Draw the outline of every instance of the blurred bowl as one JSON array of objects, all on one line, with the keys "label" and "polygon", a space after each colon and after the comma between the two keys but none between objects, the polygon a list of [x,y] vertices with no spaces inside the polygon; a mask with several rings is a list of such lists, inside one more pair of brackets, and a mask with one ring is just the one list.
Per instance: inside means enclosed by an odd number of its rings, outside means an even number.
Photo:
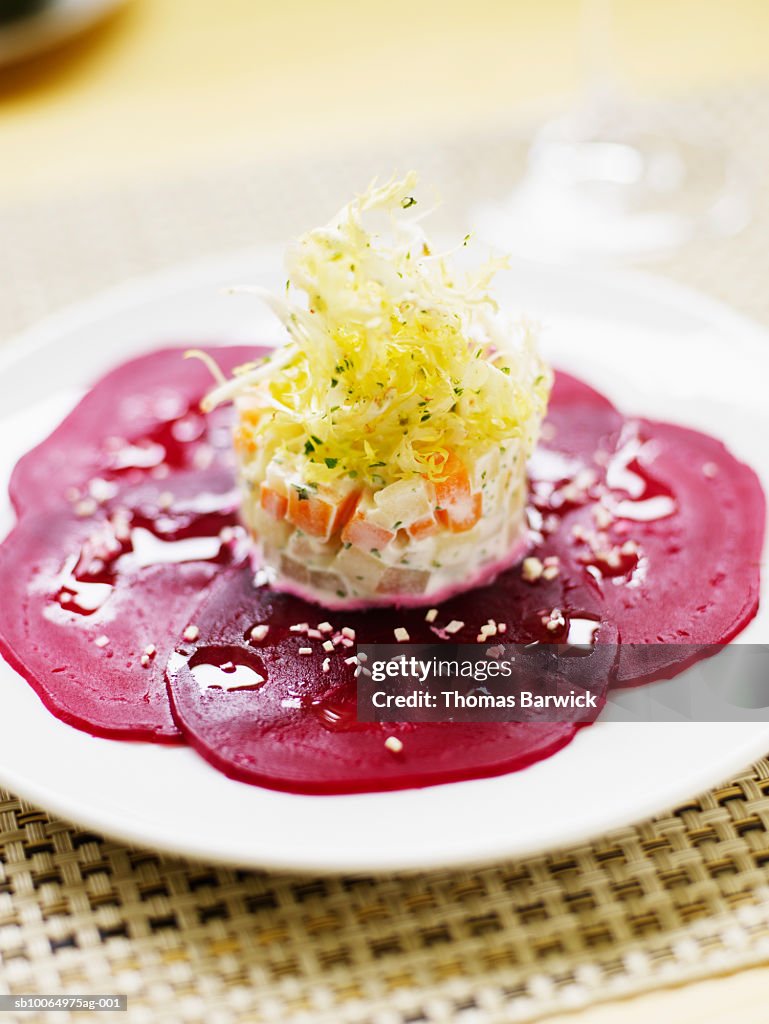
[{"label": "blurred bowl", "polygon": [[45,51],[64,42],[85,30],[123,4],[126,0],[0,0],[0,67],[20,61]]}]

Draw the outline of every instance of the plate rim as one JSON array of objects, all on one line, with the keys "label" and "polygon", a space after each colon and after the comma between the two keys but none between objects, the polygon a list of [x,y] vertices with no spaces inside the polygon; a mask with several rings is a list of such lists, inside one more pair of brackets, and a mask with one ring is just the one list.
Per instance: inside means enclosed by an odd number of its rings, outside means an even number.
[{"label": "plate rim", "polygon": [[[420,856],[388,855],[385,860],[358,855],[348,858],[337,855],[286,856],[272,857],[263,855],[250,859],[214,842],[176,843],[170,837],[155,835],[150,839],[140,826],[132,827],[123,819],[108,820],[102,815],[72,810],[70,803],[43,787],[21,780],[0,766],[0,784],[11,789],[13,794],[72,824],[78,829],[95,831],[110,839],[197,863],[209,862],[238,869],[264,870],[301,875],[337,876],[358,873],[378,876],[405,875],[456,869],[479,869],[505,861],[526,859],[592,842],[600,835],[635,825],[664,813],[686,799],[696,799],[709,790],[723,783],[767,752],[769,740],[769,723],[760,723],[764,728],[744,744],[730,748],[730,755],[720,760],[712,781],[693,791],[689,782],[683,780],[665,791],[665,800],[650,795],[647,802],[636,802],[626,816],[611,814],[592,819],[589,825],[575,824],[562,830],[557,841],[539,840],[517,846],[483,850],[478,853],[463,853],[432,856],[427,864]],[[161,749],[198,756],[190,748],[166,745]],[[603,728],[621,728],[625,723],[603,723]],[[673,723],[684,726],[717,723]],[[235,785],[248,785],[227,779]],[[569,746],[579,741],[579,734]]]}]

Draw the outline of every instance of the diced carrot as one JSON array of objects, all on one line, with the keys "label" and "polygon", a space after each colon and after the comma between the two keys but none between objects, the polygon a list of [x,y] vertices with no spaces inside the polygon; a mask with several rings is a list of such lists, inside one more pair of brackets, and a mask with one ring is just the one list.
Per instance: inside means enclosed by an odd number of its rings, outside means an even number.
[{"label": "diced carrot", "polygon": [[434,482],[434,486],[437,505],[442,508],[447,508],[456,503],[460,503],[470,498],[471,494],[471,486],[468,472],[462,461],[451,451],[443,468],[443,474],[444,479]]},{"label": "diced carrot", "polygon": [[437,505],[436,510],[436,517],[441,524],[453,532],[461,532],[471,529],[482,515],[482,493],[472,494],[468,470],[458,457],[452,452],[444,465],[443,471],[444,479],[434,482],[434,486]]},{"label": "diced carrot", "polygon": [[345,526],[342,535],[342,540],[364,550],[380,550],[384,547],[395,537],[395,532],[370,521],[361,510],[356,510]]},{"label": "diced carrot", "polygon": [[452,532],[464,532],[471,529],[478,521],[482,514],[482,494],[477,492],[452,503],[437,510],[436,515],[441,524]]},{"label": "diced carrot", "polygon": [[263,510],[274,519],[279,520],[285,517],[288,505],[288,501],[286,497],[272,488],[263,481],[260,486],[260,502]]},{"label": "diced carrot", "polygon": [[337,532],[344,524],[352,511],[358,496],[356,492],[350,492],[337,502],[328,494],[313,493],[309,488],[290,486],[288,494],[287,519],[308,534],[327,540]]},{"label": "diced carrot", "polygon": [[336,513],[332,520],[332,526],[331,531],[332,535],[341,530],[352,514],[360,497],[360,491],[352,491],[343,498],[336,506]]},{"label": "diced carrot", "polygon": [[430,536],[437,532],[439,528],[439,524],[435,517],[431,515],[430,516],[422,518],[411,524],[407,529],[408,534],[412,539],[419,540]]},{"label": "diced carrot", "polygon": [[257,448],[251,430],[241,424],[235,428],[233,435],[233,442],[237,451],[246,454],[253,454]]}]

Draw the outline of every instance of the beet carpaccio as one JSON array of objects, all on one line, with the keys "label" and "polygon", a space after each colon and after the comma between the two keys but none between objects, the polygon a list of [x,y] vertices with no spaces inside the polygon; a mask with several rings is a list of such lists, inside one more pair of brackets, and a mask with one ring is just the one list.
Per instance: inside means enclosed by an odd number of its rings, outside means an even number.
[{"label": "beet carpaccio", "polygon": [[[736,636],[756,613],[765,506],[755,473],[709,436],[674,425],[625,417],[606,398],[576,378],[556,372],[540,441],[529,462],[525,557],[486,587],[477,587],[432,606],[327,610],[254,578],[253,554],[241,523],[228,407],[203,416],[199,406],[211,383],[204,364],[182,359],[183,350],[169,347],[127,362],[100,380],[50,437],[19,462],[9,488],[19,522],[0,548],[0,567],[5,589],[0,639],[3,654],[58,718],[93,734],[119,739],[189,743],[214,766],[236,779],[294,792],[335,793],[402,788],[509,772],[552,754],[571,740],[579,726],[572,723],[358,723],[352,662],[356,642],[392,642],[397,629],[415,643],[489,642],[494,635],[509,643],[566,643],[575,629],[620,654],[600,661],[608,685],[630,685],[674,674],[690,661],[693,644],[704,653]],[[224,373],[261,355],[254,348],[210,348]]]},{"label": "beet carpaccio", "polygon": [[[765,500],[755,474],[712,438],[674,425],[627,417],[584,381],[551,370],[539,352],[537,326],[501,311],[490,289],[501,258],[464,268],[457,251],[437,252],[424,231],[413,173],[358,194],[325,225],[306,232],[286,252],[287,287],[279,295],[252,288],[282,324],[284,340],[275,347],[164,349],[127,362],[99,381],[51,436],[17,464],[9,489],[19,522],[0,548],[0,569],[5,587],[1,651],[60,719],[102,737],[189,744],[221,772],[248,783],[311,794],[388,790],[494,775],[523,768],[563,747],[591,718],[568,721],[369,723],[357,715],[358,644],[406,642],[423,645],[543,645],[552,679],[597,693],[673,675],[734,637],[757,611]],[[588,653],[578,660],[549,656],[577,645]]]}]

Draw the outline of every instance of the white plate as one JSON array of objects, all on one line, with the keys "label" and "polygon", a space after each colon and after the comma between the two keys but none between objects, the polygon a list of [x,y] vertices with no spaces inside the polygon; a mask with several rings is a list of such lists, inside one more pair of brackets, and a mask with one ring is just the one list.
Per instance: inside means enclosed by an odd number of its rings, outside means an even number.
[{"label": "white plate", "polygon": [[[583,839],[656,812],[723,780],[769,750],[769,723],[598,723],[553,757],[523,771],[496,778],[393,793],[328,797],[286,795],[230,781],[190,750],[96,739],[62,724],[45,709],[28,685],[0,660],[0,782],[33,802],[78,822],[130,841],[196,857],[244,865],[314,871],[415,869],[520,856]],[[769,449],[765,443],[765,383],[769,376],[769,335],[712,301],[650,278],[520,266],[500,279],[500,291],[510,303],[545,322],[544,347],[556,364],[577,370],[629,411],[676,420],[718,434],[769,483]],[[0,387],[4,396],[0,477],[4,479],[18,455],[47,432],[89,381],[124,357],[160,343],[266,340],[278,334],[252,297],[222,295],[218,287],[249,280],[279,287],[282,277],[280,256],[252,251],[121,287],[49,320],[0,352]],[[769,641],[766,590],[762,612],[740,639],[745,642]],[[3,498],[0,533],[11,525],[11,511]]]},{"label": "white plate", "polygon": [[0,66],[11,64],[47,50],[62,43],[87,29],[127,1],[125,0],[55,0],[38,12],[0,26]]}]

